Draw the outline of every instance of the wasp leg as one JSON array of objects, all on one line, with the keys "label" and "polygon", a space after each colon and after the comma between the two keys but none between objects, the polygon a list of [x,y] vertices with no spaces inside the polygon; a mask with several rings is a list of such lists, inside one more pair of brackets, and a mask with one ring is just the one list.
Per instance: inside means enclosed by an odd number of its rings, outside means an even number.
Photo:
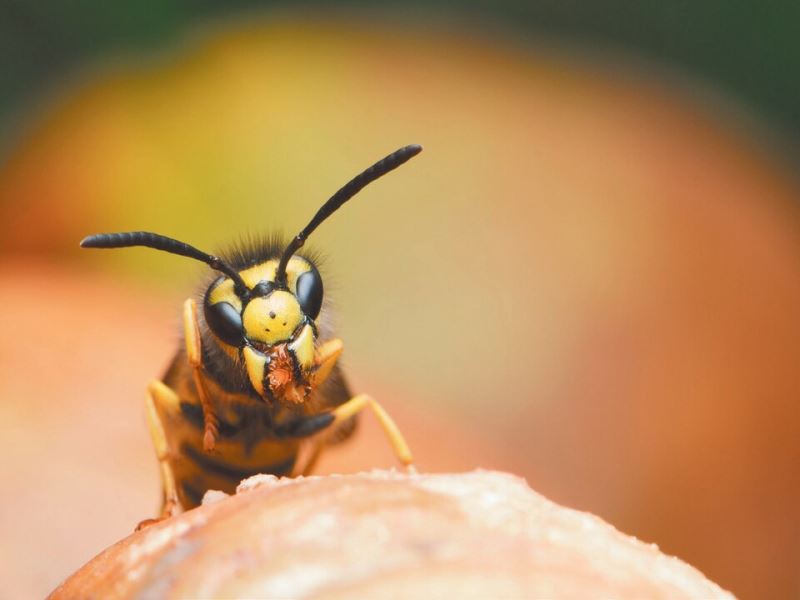
[{"label": "wasp leg", "polygon": [[314,375],[314,385],[317,386],[322,384],[330,374],[343,350],[343,342],[339,339],[332,339],[322,344],[318,350],[316,361],[316,369]]},{"label": "wasp leg", "polygon": [[[412,453],[404,437],[390,416],[380,404],[370,396],[366,394],[359,394],[333,410],[334,421],[330,427],[330,432],[335,432],[338,427],[346,423],[356,415],[366,408],[370,408],[377,418],[393,449],[397,458],[409,472],[414,472]],[[326,443],[325,438],[315,444],[302,470],[303,475],[308,474],[314,467]]]},{"label": "wasp leg", "polygon": [[178,497],[175,476],[169,460],[170,456],[169,446],[160,413],[180,413],[179,398],[170,388],[160,381],[154,381],[148,386],[145,407],[148,427],[159,463],[161,473],[163,493],[163,503],[160,517],[155,519],[147,519],[139,523],[136,529],[138,530],[179,513],[181,509]]},{"label": "wasp leg", "polygon": [[323,450],[327,444],[326,439],[314,440],[302,469],[297,469],[292,473],[292,477],[302,476],[304,477],[310,475],[316,465]]},{"label": "wasp leg", "polygon": [[193,379],[200,401],[203,412],[204,422],[204,428],[203,447],[206,452],[213,452],[218,434],[219,421],[204,384],[202,360],[202,345],[200,331],[197,316],[197,307],[194,299],[189,298],[184,302],[183,313],[183,321],[187,358],[192,369]]},{"label": "wasp leg", "polygon": [[407,442],[397,426],[387,412],[377,401],[367,394],[359,394],[333,410],[335,419],[331,430],[335,429],[337,424],[341,424],[368,407],[374,413],[385,433],[399,461],[406,467],[411,467],[413,463],[413,457]]},{"label": "wasp leg", "polygon": [[[343,350],[343,342],[338,337],[325,342],[318,348],[315,360],[314,383],[315,387],[324,383],[332,371]],[[317,436],[312,442],[309,454],[302,468],[296,467],[292,476],[307,476],[312,472],[324,448],[335,439],[336,432],[344,426],[349,426],[345,423],[340,423],[336,430],[321,436]],[[349,429],[353,428],[355,421],[351,419]],[[333,413],[323,413],[329,417],[333,417]]]}]

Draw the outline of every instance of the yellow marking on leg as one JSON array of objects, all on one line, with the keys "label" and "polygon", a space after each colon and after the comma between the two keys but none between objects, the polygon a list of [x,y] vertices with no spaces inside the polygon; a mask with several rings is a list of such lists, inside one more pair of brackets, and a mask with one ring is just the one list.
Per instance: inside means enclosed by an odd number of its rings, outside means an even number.
[{"label": "yellow marking on leg", "polygon": [[194,367],[201,365],[201,341],[199,328],[197,320],[197,309],[195,299],[189,298],[184,302],[183,311],[183,322],[186,352],[189,363]]},{"label": "yellow marking on leg", "polygon": [[[154,381],[148,386],[145,407],[148,427],[155,449],[160,468],[163,490],[163,505],[160,519],[164,519],[179,513],[181,508],[178,498],[176,481],[173,469],[169,462],[171,455],[166,433],[159,412],[166,413],[176,413],[180,411],[180,400],[173,390],[160,381]],[[146,522],[142,522],[139,527],[144,526]]]},{"label": "yellow marking on leg", "polygon": [[413,463],[413,456],[407,443],[399,429],[392,419],[382,406],[368,394],[359,394],[332,411],[335,417],[334,423],[332,423],[329,430],[333,431],[334,427],[352,417],[368,407],[373,411],[385,433],[399,461],[406,467],[411,467]]},{"label": "yellow marking on leg", "polygon": [[316,360],[317,366],[314,376],[314,384],[317,386],[322,384],[327,378],[332,370],[343,350],[343,343],[341,339],[336,338],[328,341],[321,345],[318,351]]},{"label": "yellow marking on leg", "polygon": [[203,447],[206,452],[210,452],[214,450],[218,433],[218,418],[215,412],[204,383],[202,369],[202,351],[200,330],[197,318],[197,307],[194,299],[190,298],[184,302],[183,315],[184,334],[185,338],[187,358],[192,368],[193,379],[200,401],[204,418],[204,426]]}]

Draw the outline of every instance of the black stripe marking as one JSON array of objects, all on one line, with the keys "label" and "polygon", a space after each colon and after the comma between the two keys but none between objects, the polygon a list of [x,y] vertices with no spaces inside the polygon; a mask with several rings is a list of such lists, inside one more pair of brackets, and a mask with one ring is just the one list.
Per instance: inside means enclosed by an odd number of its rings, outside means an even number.
[{"label": "black stripe marking", "polygon": [[189,458],[199,466],[202,471],[213,474],[233,482],[237,482],[257,474],[270,474],[281,476],[290,474],[294,466],[296,459],[296,455],[292,455],[287,459],[280,462],[249,469],[240,469],[218,461],[197,450],[188,444],[182,445],[182,452]]},{"label": "black stripe marking", "polygon": [[198,506],[202,503],[202,499],[205,494],[184,480],[181,485],[184,494],[189,502],[194,506]]},{"label": "black stripe marking", "polygon": [[[204,419],[202,407],[198,405],[186,402],[181,402],[180,407],[182,413],[185,418],[200,431],[204,431]],[[223,437],[234,437],[241,429],[219,418],[218,429],[218,433]]]},{"label": "black stripe marking", "polygon": [[332,423],[335,419],[333,413],[327,412],[301,418],[275,427],[274,432],[277,438],[301,438],[310,436],[320,431]]}]

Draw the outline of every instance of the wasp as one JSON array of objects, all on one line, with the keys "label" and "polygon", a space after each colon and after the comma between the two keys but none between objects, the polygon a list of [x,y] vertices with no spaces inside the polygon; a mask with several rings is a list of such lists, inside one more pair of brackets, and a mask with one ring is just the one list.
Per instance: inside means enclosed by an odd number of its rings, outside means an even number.
[{"label": "wasp", "polygon": [[352,179],[324,203],[307,225],[286,245],[273,238],[240,243],[221,256],[210,255],[186,243],[161,235],[143,231],[92,235],[81,240],[81,247],[103,249],[142,246],[202,261],[218,273],[197,295],[184,301],[182,315],[184,341],[161,379],[149,384],[146,396],[146,421],[159,461],[163,492],[161,516],[142,523],[157,521],[199,505],[206,491],[212,489],[232,493],[242,479],[260,473],[288,476],[309,474],[323,449],[352,435],[359,412],[367,408],[372,409],[401,464],[412,469],[412,452],[394,421],[375,399],[366,394],[352,395],[338,362],[344,343],[332,334],[320,272],[313,254],[299,252],[317,227],[364,187],[420,153],[420,145],[410,145],[393,152]]}]

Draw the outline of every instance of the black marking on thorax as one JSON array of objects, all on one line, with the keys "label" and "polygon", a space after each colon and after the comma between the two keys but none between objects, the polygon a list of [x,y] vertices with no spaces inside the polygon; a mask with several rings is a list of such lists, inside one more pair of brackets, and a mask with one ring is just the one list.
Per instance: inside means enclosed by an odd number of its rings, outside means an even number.
[{"label": "black marking on thorax", "polygon": [[187,499],[192,507],[201,505],[202,501],[205,491],[202,491],[187,481],[182,481],[181,484],[182,489]]}]

